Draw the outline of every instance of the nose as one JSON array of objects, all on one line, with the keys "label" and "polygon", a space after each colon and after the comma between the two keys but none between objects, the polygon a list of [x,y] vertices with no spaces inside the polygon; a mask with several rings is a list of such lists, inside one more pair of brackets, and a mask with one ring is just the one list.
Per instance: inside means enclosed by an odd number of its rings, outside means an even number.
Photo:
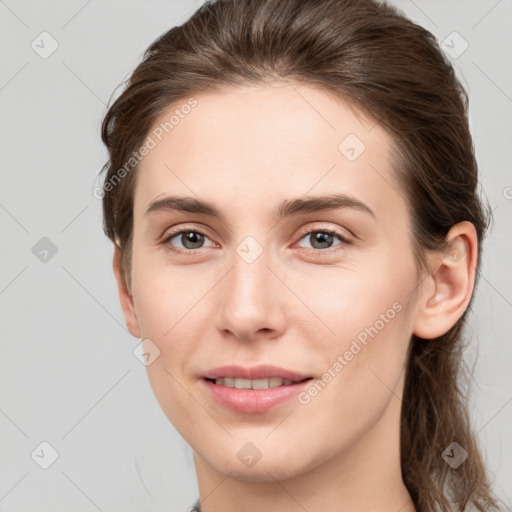
[{"label": "nose", "polygon": [[271,263],[268,251],[264,251],[253,261],[241,252],[234,252],[231,268],[219,284],[219,304],[217,324],[223,335],[245,341],[249,341],[262,338],[271,339],[277,338],[285,331],[286,315],[285,301],[287,296],[286,287],[276,274],[275,269],[271,268]]}]

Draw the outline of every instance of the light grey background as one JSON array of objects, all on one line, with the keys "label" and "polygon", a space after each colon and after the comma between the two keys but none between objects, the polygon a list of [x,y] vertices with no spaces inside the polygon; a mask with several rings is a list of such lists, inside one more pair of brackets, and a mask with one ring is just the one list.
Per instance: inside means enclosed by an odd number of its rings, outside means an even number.
[{"label": "light grey background", "polygon": [[[198,496],[191,450],[178,435],[157,404],[146,375],[146,369],[132,353],[139,342],[126,331],[111,266],[112,248],[101,229],[101,202],[92,195],[98,173],[107,156],[100,140],[100,121],[112,92],[132,71],[148,45],[160,34],[186,19],[202,2],[190,0],[142,1],[97,0],[49,1],[0,0],[0,123],[2,147],[0,201],[1,250],[0,283],[1,344],[0,349],[0,512],[185,511]],[[452,61],[470,93],[470,117],[483,188],[494,210],[495,224],[486,245],[482,276],[470,320],[472,343],[466,359],[471,366],[477,355],[470,407],[479,441],[484,450],[497,493],[508,502],[512,494],[512,344],[510,334],[512,323],[512,151],[512,31],[512,0],[448,1],[394,0],[412,19],[428,29],[457,53],[470,46]],[[34,42],[39,52],[51,50],[51,38],[39,35],[45,31],[59,44],[55,52],[44,59],[30,45]],[[59,456],[47,470],[39,466],[50,462],[52,449],[40,443],[48,442]],[[51,240],[58,252],[45,254],[43,236]]]}]

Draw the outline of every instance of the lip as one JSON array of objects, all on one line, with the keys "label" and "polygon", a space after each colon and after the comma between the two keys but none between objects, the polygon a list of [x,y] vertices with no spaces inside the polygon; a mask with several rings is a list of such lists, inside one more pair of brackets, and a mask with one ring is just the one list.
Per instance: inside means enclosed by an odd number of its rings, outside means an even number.
[{"label": "lip", "polygon": [[304,374],[271,365],[260,365],[253,367],[243,367],[235,365],[225,365],[227,366],[218,367],[208,371],[203,376],[204,378],[213,379],[225,377],[238,378],[242,378],[254,380],[274,377],[278,377],[295,381],[300,381],[311,377],[313,376]]},{"label": "lip", "polygon": [[[210,396],[219,404],[235,412],[253,414],[267,412],[280,406],[300,393],[303,389],[309,385],[312,376],[269,365],[261,365],[250,368],[245,368],[238,366],[223,366],[206,372],[201,380]],[[243,378],[252,380],[276,377],[298,381],[290,385],[284,385],[273,388],[263,389],[238,389],[216,384],[206,379],[214,379],[220,377]]]}]

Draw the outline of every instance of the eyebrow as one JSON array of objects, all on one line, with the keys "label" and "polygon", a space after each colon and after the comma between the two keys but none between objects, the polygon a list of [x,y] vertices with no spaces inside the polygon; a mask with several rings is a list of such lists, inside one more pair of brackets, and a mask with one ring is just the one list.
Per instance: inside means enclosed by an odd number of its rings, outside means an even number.
[{"label": "eyebrow", "polygon": [[[368,214],[375,218],[377,218],[369,206],[352,196],[339,193],[321,196],[309,196],[283,200],[272,212],[274,218],[280,220],[287,216],[339,209],[351,208]],[[145,213],[145,217],[160,211],[178,211],[205,215],[219,220],[225,222],[225,215],[218,209],[214,203],[202,200],[193,197],[167,196],[166,197],[152,201],[149,205]]]}]

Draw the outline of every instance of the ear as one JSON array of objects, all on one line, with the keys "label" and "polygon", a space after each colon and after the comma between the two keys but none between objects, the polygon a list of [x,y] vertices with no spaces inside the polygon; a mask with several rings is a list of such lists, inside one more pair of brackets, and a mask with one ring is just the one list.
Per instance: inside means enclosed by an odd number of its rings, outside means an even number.
[{"label": "ear", "polygon": [[117,283],[119,296],[121,305],[127,326],[130,332],[134,337],[139,338],[141,337],[140,330],[134,306],[133,298],[127,287],[124,276],[123,275],[121,263],[121,252],[118,244],[114,242],[113,268]]},{"label": "ear", "polygon": [[463,314],[467,308],[473,292],[478,254],[478,242],[475,228],[471,222],[464,221],[453,226],[446,237],[447,243],[446,249],[440,253],[435,253],[432,257],[430,264],[431,272],[422,283],[422,289],[417,307],[417,315],[415,319],[413,333],[417,336],[424,339],[433,339],[446,333],[457,321]]}]

